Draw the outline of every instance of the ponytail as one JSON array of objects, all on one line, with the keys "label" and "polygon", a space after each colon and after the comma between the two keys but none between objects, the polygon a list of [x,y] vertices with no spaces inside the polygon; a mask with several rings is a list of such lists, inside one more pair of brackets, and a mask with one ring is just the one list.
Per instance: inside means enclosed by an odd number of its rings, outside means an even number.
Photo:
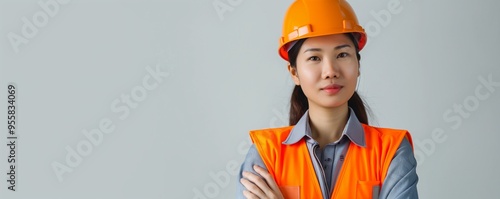
[{"label": "ponytail", "polygon": [[289,125],[294,125],[299,121],[302,116],[308,109],[308,100],[300,86],[296,85],[295,86],[291,95],[290,106],[289,121]]},{"label": "ponytail", "polygon": [[[308,104],[308,100],[300,86],[296,85],[293,90],[290,101],[289,125],[296,125],[296,124],[309,108]],[[361,97],[360,97],[356,91],[354,93],[348,101],[348,106],[352,108],[356,116],[360,122],[368,125],[368,121],[367,108]],[[298,53],[305,39],[299,39],[288,52],[290,65],[295,68],[296,66],[296,61]],[[353,34],[346,34],[353,42],[355,46],[356,50],[356,54],[359,63],[360,55],[358,50],[358,46]]]},{"label": "ponytail", "polygon": [[353,95],[348,101],[348,105],[354,112],[356,116],[360,122],[368,125],[369,124],[368,117],[364,101],[362,99],[358,94],[356,90]]}]

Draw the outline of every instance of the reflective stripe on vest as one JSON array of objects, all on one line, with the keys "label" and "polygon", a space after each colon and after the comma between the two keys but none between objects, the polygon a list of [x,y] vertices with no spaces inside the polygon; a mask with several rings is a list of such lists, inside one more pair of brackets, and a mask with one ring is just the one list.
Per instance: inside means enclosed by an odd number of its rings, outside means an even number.
[{"label": "reflective stripe on vest", "polygon": [[[363,124],[365,136],[366,147],[361,147],[351,142],[335,185],[331,199],[365,199],[378,198],[378,193],[386,176],[390,164],[393,157],[404,137],[406,137],[412,146],[412,140],[410,135],[406,130],[402,130],[374,127]],[[286,139],[290,133],[293,126],[286,127],[251,131],[250,136],[267,168],[269,172],[274,178],[286,199],[319,199],[323,198],[320,186],[315,171],[305,140],[303,139],[296,143],[291,145],[282,144]]]}]

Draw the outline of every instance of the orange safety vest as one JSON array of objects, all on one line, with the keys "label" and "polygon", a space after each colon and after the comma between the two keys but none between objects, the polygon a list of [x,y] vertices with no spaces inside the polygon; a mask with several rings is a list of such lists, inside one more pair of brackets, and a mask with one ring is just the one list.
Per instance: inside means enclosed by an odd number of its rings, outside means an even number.
[{"label": "orange safety vest", "polygon": [[[375,127],[362,124],[364,130],[366,147],[359,146],[351,142],[346,155],[341,169],[338,175],[337,181],[331,199],[370,199],[376,197],[386,176],[389,167],[393,157],[404,137],[406,137],[413,147],[411,136],[406,130],[401,130]],[[269,172],[274,178],[281,191],[286,199],[319,199],[323,198],[322,193],[306,143],[305,138],[294,144],[288,145],[282,144],[288,136],[293,126],[288,127],[276,128],[250,131],[250,136]]]}]

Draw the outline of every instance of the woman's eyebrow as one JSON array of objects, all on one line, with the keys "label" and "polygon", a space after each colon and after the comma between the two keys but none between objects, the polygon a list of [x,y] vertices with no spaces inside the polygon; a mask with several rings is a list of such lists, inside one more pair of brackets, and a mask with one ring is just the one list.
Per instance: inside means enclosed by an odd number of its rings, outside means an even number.
[{"label": "woman's eyebrow", "polygon": [[334,50],[338,50],[344,48],[351,47],[351,45],[347,44],[343,44],[345,45],[340,45],[335,47]]},{"label": "woman's eyebrow", "polygon": [[303,53],[305,53],[309,51],[315,52],[322,51],[322,49],[320,48],[308,48],[310,49],[306,49]]},{"label": "woman's eyebrow", "polygon": [[[338,50],[344,48],[352,47],[352,46],[348,44],[344,44],[342,45],[337,46],[333,49],[336,50]],[[310,49],[306,49],[303,53],[305,53],[309,51],[315,52],[319,52],[323,50],[320,48],[308,48]]]}]

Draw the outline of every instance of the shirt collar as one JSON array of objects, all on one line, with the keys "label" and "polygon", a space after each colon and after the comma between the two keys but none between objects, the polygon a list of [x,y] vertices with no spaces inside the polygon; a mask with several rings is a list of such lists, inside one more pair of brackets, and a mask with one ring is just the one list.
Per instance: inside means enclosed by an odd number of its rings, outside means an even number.
[{"label": "shirt collar", "polygon": [[[353,110],[349,106],[349,117],[345,127],[342,133],[341,138],[345,136],[349,138],[353,142],[357,145],[362,147],[366,147],[364,132],[362,125],[359,121],[355,114]],[[289,145],[294,144],[301,140],[302,138],[307,137],[312,139],[312,135],[311,130],[309,124],[309,120],[308,109],[297,123],[292,129],[289,135],[283,144]]]}]

